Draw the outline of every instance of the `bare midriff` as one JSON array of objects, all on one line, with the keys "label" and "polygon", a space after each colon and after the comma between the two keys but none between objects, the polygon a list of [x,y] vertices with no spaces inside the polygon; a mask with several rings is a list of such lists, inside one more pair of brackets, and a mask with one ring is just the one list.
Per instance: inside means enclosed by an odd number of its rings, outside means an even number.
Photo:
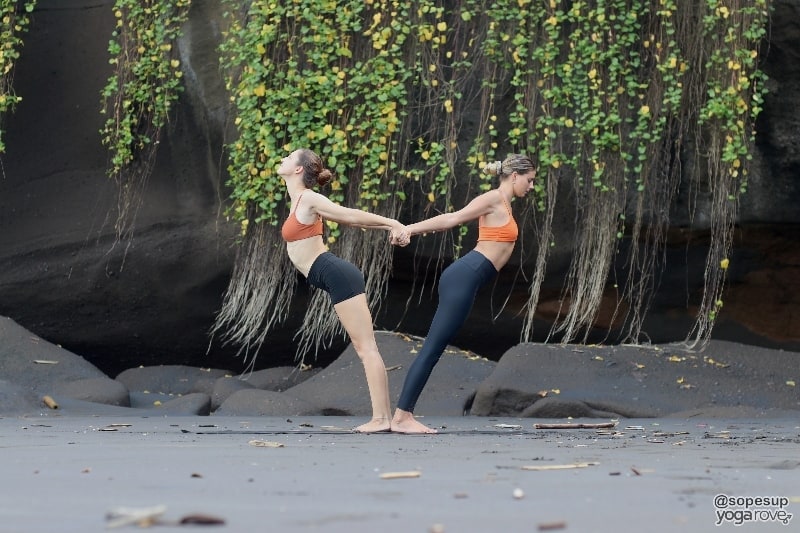
[{"label": "bare midriff", "polygon": [[479,241],[474,249],[491,261],[497,271],[501,270],[509,260],[514,249],[515,242]]},{"label": "bare midriff", "polygon": [[313,263],[320,255],[328,251],[328,247],[324,244],[321,236],[315,236],[296,241],[287,242],[287,250],[289,258],[293,264],[303,275],[307,277]]}]

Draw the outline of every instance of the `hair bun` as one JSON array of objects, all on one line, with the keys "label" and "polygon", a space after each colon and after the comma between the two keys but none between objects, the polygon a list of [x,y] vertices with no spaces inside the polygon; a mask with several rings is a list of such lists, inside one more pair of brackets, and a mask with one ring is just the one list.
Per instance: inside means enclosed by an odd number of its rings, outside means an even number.
[{"label": "hair bun", "polygon": [[319,186],[324,186],[330,182],[333,176],[332,172],[328,168],[323,168],[320,172],[317,178],[317,182]]},{"label": "hair bun", "polygon": [[490,175],[495,176],[502,174],[502,161],[493,161],[495,162],[490,162],[486,164],[484,168],[484,172]]}]

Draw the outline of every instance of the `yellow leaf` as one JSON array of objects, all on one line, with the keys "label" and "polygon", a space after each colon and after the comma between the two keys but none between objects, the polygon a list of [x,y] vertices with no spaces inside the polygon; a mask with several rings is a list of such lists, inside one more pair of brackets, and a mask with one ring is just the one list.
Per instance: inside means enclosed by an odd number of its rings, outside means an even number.
[{"label": "yellow leaf", "polygon": [[729,266],[729,259],[727,258],[725,258],[720,261],[720,268],[723,270],[727,270],[727,269]]}]

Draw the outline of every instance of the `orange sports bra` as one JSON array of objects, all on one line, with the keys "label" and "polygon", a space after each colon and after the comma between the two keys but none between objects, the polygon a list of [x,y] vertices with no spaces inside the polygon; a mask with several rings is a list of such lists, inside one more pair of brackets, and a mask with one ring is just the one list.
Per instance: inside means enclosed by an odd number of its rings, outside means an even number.
[{"label": "orange sports bra", "polygon": [[281,229],[282,238],[287,242],[291,242],[322,235],[323,233],[323,222],[321,217],[318,217],[317,221],[311,224],[304,224],[299,221],[296,216],[296,211],[299,206],[302,195],[301,194],[294,209],[284,223]]},{"label": "orange sports bra", "polygon": [[509,219],[507,223],[501,226],[484,226],[484,220],[485,216],[481,216],[479,220],[479,228],[478,241],[509,242],[516,242],[518,235],[518,227],[514,218],[511,209],[502,193],[498,190],[502,198],[509,215]]}]

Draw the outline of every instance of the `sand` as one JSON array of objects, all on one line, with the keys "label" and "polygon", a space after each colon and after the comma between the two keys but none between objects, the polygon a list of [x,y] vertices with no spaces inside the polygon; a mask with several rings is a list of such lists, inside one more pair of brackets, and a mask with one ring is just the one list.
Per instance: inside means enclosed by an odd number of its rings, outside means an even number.
[{"label": "sand", "polygon": [[[800,421],[792,418],[758,419],[678,419],[570,420],[475,417],[426,417],[422,421],[441,430],[439,435],[353,434],[347,430],[363,420],[346,417],[221,417],[57,416],[0,419],[0,467],[4,487],[0,510],[0,531],[7,533],[108,531],[111,511],[128,508],[115,518],[158,511],[157,531],[177,527],[224,531],[426,532],[635,531],[713,531],[718,520],[731,529],[731,520],[741,519],[747,531],[791,531],[799,519]],[[758,505],[742,500],[727,509],[714,508],[717,496],[774,498]],[[615,422],[615,428],[536,429],[536,424],[601,424]],[[217,525],[178,525],[181,519],[223,522]],[[121,530],[139,529],[139,524],[120,525]]]}]

